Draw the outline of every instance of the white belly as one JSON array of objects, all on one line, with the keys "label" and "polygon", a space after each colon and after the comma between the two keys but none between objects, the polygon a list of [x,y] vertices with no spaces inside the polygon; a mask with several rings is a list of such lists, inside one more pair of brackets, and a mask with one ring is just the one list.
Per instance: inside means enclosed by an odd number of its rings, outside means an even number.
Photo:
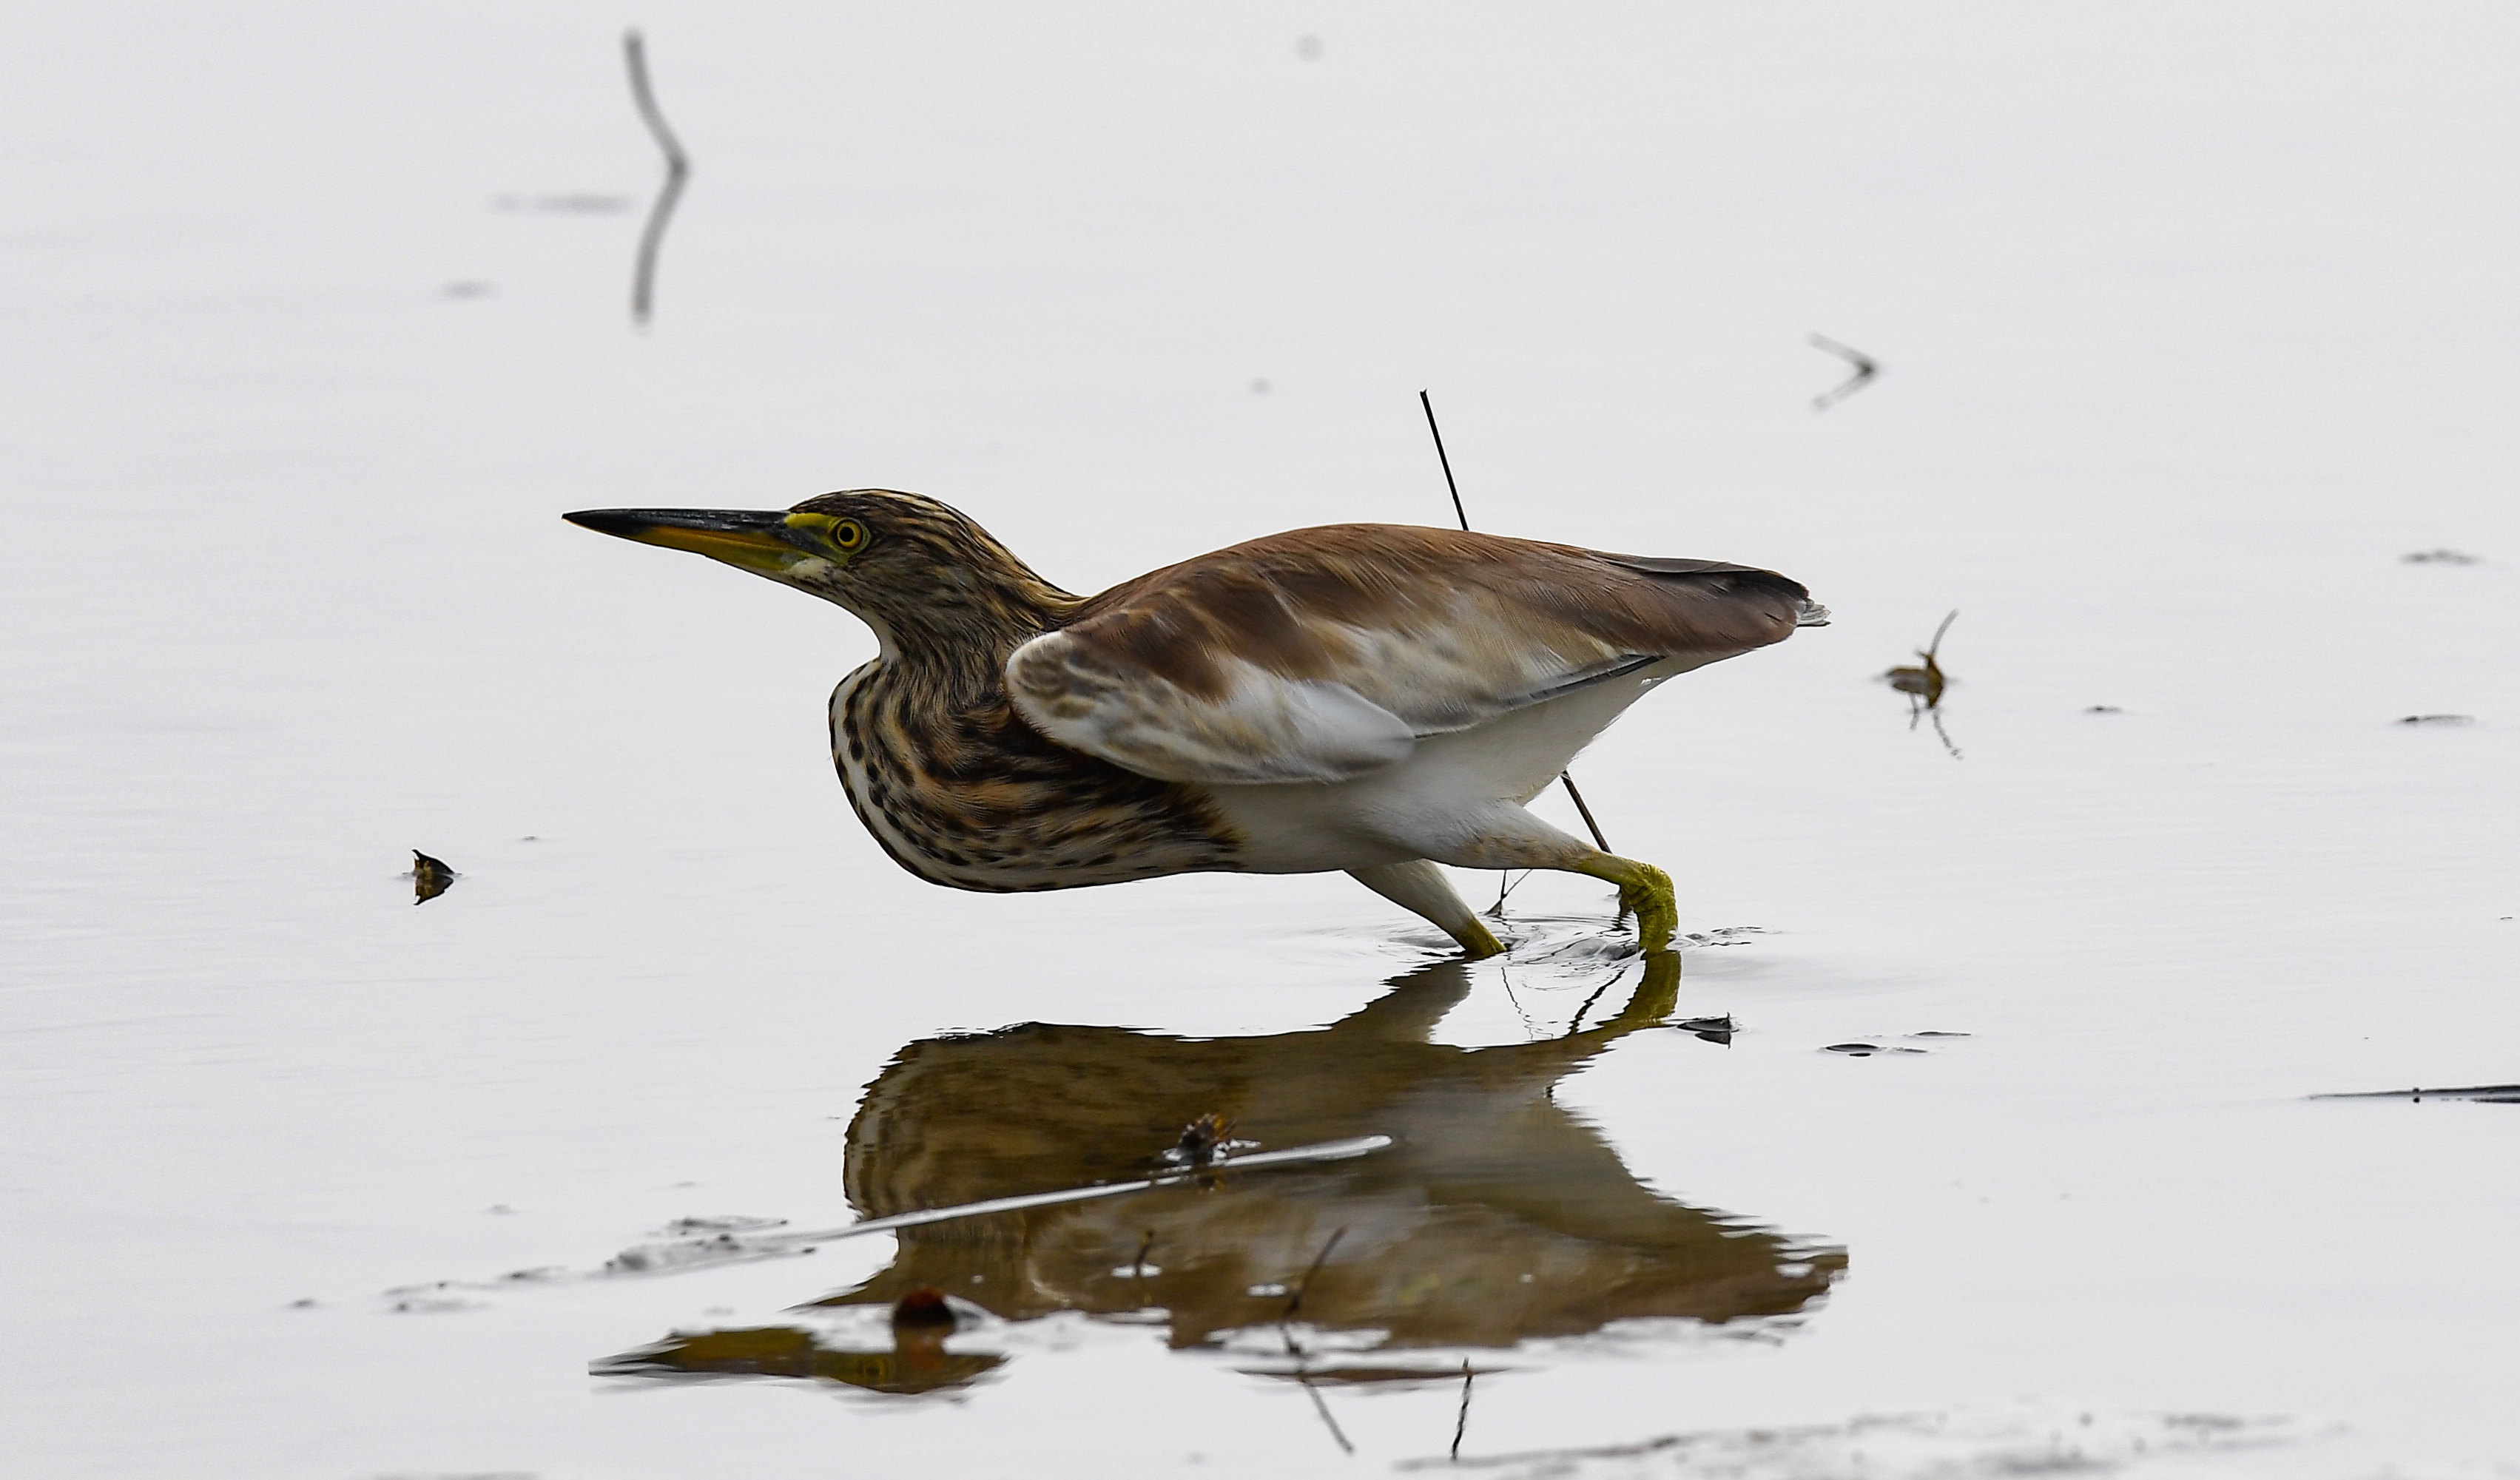
[{"label": "white belly", "polygon": [[1241,868],[1260,873],[1294,873],[1370,868],[1425,857],[1474,868],[1503,866],[1479,861],[1499,845],[1518,854],[1535,845],[1593,850],[1526,813],[1522,805],[1553,782],[1580,750],[1651,688],[1707,660],[1677,656],[1644,670],[1505,715],[1466,730],[1419,739],[1410,756],[1383,770],[1347,782],[1215,785],[1208,788],[1225,821],[1242,836]]}]

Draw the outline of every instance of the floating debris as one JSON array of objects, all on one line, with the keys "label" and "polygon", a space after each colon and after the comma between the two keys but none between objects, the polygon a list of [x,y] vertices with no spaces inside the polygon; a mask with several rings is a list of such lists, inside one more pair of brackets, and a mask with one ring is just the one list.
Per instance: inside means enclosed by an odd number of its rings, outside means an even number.
[{"label": "floating debris", "polygon": [[414,864],[411,874],[415,887],[415,904],[425,903],[444,893],[459,875],[444,862],[414,849]]},{"label": "floating debris", "polygon": [[1236,1120],[1210,1112],[1203,1114],[1184,1128],[1175,1145],[1165,1151],[1160,1159],[1167,1166],[1204,1169],[1210,1166],[1221,1152],[1229,1154],[1236,1148],[1254,1146],[1255,1143],[1232,1141],[1231,1136]]},{"label": "floating debris", "polygon": [[1814,333],[1808,338],[1812,345],[1847,361],[1854,370],[1850,378],[1814,400],[1814,411],[1824,411],[1868,385],[1879,373],[1879,364],[1861,351]]},{"label": "floating debris", "polygon": [[428,1283],[397,1287],[383,1292],[392,1299],[387,1311],[396,1314],[452,1314],[484,1308],[483,1303],[453,1292],[460,1288],[451,1281],[436,1281]]},{"label": "floating debris", "polygon": [[2403,726],[2458,726],[2474,724],[2476,719],[2470,715],[2447,713],[2407,715],[2394,722]]},{"label": "floating debris", "polygon": [[2124,712],[2119,706],[2102,704],[2095,704],[2087,707],[2084,712],[2091,714],[2116,714]]},{"label": "floating debris", "polygon": [[1703,1041],[1729,1046],[1733,1035],[1737,1030],[1734,1020],[1729,1014],[1717,1016],[1706,1016],[1685,1019],[1675,1022],[1672,1026],[1679,1030],[1690,1033]]},{"label": "floating debris", "polygon": [[1943,619],[1927,649],[1916,651],[1921,664],[1892,667],[1879,676],[1893,688],[1911,697],[1911,731],[1914,729],[1920,716],[1931,715],[1937,736],[1955,761],[1962,755],[1948,734],[1938,705],[1951,680],[1938,661],[1940,643],[1958,614],[1956,608]]},{"label": "floating debris", "polygon": [[2297,1420],[2204,1413],[2096,1413],[2063,1406],[2023,1401],[2007,1405],[1860,1416],[1846,1421],[1798,1426],[1772,1425],[1668,1434],[1628,1443],[1462,1457],[1443,1454],[1398,1461],[1398,1472],[1490,1470],[1513,1475],[1865,1476],[1872,1480],[1918,1480],[1955,1476],[2108,1476],[2125,1474],[2230,1472],[2236,1466],[2209,1462],[2327,1438],[2329,1433]]},{"label": "floating debris", "polygon": [[2429,551],[2411,553],[2402,557],[2402,562],[2412,563],[2433,563],[2468,565],[2482,562],[2483,557],[2449,549],[2437,549]]},{"label": "floating debris", "polygon": [[742,1215],[686,1217],[673,1220],[660,1231],[659,1236],[687,1236],[720,1233],[752,1232],[784,1226],[788,1221],[785,1219]]},{"label": "floating debris", "polygon": [[1932,709],[1937,707],[1950,680],[1938,661],[1939,645],[1958,613],[1954,608],[1939,625],[1927,649],[1917,650],[1921,665],[1892,667],[1880,676],[1895,689],[1920,702],[1912,706],[1912,721],[1914,708]]},{"label": "floating debris", "polygon": [[895,1304],[890,1316],[894,1328],[953,1328],[957,1323],[957,1317],[941,1288],[926,1284],[908,1291]]},{"label": "floating debris", "polygon": [[1888,1046],[1867,1042],[1853,1041],[1824,1046],[1822,1052],[1845,1054],[1849,1056],[1868,1056],[1878,1054],[1921,1054],[1925,1050],[1902,1046]]},{"label": "floating debris", "polygon": [[2416,1088],[2399,1091],[2334,1093],[2310,1096],[2316,1099],[2398,1099],[2420,1103],[2427,1099],[2491,1103],[2520,1103],[2520,1084],[2452,1088]]}]

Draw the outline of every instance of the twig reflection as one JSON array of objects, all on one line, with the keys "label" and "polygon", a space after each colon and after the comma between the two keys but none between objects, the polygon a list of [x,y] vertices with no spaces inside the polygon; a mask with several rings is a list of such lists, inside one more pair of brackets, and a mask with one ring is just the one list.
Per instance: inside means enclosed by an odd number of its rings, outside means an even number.
[{"label": "twig reflection", "polygon": [[636,260],[632,304],[634,322],[644,327],[652,317],[653,283],[662,241],[691,171],[689,158],[661,113],[652,89],[641,33],[634,29],[624,34],[624,49],[634,102],[642,119],[666,159],[666,178],[644,227]]}]

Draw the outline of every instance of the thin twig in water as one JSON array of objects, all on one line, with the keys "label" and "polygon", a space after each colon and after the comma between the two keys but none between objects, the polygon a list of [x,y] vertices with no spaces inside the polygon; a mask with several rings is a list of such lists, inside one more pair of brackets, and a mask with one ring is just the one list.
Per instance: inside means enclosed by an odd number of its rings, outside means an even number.
[{"label": "thin twig in water", "polygon": [[1940,709],[1936,708],[1930,711],[1932,722],[1937,735],[1954,760],[1963,759],[1962,753],[1949,736]]},{"label": "thin twig in water", "polygon": [[1297,1314],[1312,1281],[1348,1230],[1343,1226],[1333,1232],[1309,1267],[1303,1278],[1292,1291],[1281,1318],[1282,1326]]},{"label": "thin twig in water", "polygon": [[634,279],[633,305],[634,322],[644,326],[651,319],[654,274],[663,237],[691,171],[690,161],[655,102],[650,80],[641,33],[634,29],[625,33],[624,46],[634,103],[643,120],[666,159],[666,179],[642,232]]},{"label": "thin twig in water", "polygon": [[1609,985],[1613,984],[1623,976],[1625,967],[1603,982],[1582,1005],[1569,1026],[1566,1036],[1571,1037],[1580,1031],[1583,1020],[1593,1007],[1606,991]]},{"label": "thin twig in water", "polygon": [[1535,1024],[1529,1012],[1521,1007],[1518,996],[1512,986],[1509,972],[1500,962],[1499,978],[1507,991],[1509,1003],[1523,1022],[1526,1033],[1526,1041],[1531,1041],[1535,1036]]},{"label": "thin twig in water", "polygon": [[1132,1264],[1132,1278],[1139,1280],[1143,1289],[1147,1257],[1155,1239],[1155,1232],[1150,1229],[1145,1231]]},{"label": "thin twig in water", "polygon": [[1143,1179],[998,1198],[868,1219],[843,1228],[739,1236],[731,1233],[628,1250],[607,1263],[606,1276],[668,1274],[726,1262],[730,1258],[761,1258],[805,1252],[822,1243],[871,1233],[982,1216],[1128,1195],[1203,1180],[1221,1171],[1238,1171],[1345,1159],[1385,1149],[1393,1144],[1389,1136],[1373,1135],[1310,1145],[1219,1158],[1205,1167],[1159,1170]]},{"label": "thin twig in water", "polygon": [[1312,1401],[1318,1413],[1344,1453],[1354,1454],[1354,1447],[1330,1413],[1326,1403],[1314,1385],[1306,1368],[1308,1355],[1295,1339],[1289,1323],[1299,1310],[1311,1283],[1347,1231],[1344,1225],[1333,1232],[1291,1293],[1280,1320],[1281,1336],[1296,1364],[1295,1376]]},{"label": "thin twig in water", "polygon": [[1814,410],[1823,411],[1867,385],[1879,373],[1878,363],[1860,351],[1815,333],[1808,337],[1813,345],[1845,360],[1854,367],[1854,373],[1849,379],[1814,400]]},{"label": "thin twig in water", "polygon": [[1343,1452],[1354,1455],[1355,1449],[1329,1412],[1323,1398],[1301,1367],[1301,1354],[1298,1353],[1298,1381],[1312,1400],[1318,1413]]},{"label": "thin twig in water", "polygon": [[1561,782],[1599,849],[1605,853],[1611,851],[1602,831],[1571,777],[1571,772],[1561,773]]},{"label": "thin twig in water", "polygon": [[1466,1357],[1462,1363],[1462,1388],[1456,1428],[1448,1456],[1457,1462],[1464,1434],[1472,1388],[1473,1370]]},{"label": "thin twig in water", "polygon": [[[1420,400],[1439,457],[1461,528],[1466,532],[1470,527],[1441,438],[1428,392],[1421,389]],[[1570,772],[1561,772],[1561,781],[1598,848],[1606,854],[1610,850],[1602,832],[1572,780]],[[1504,897],[1501,893],[1498,909],[1502,909]]]}]

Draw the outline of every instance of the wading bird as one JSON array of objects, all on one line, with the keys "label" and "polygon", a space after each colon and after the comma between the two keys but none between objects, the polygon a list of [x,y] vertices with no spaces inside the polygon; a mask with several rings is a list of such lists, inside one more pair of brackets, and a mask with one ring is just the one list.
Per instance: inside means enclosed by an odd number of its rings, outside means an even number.
[{"label": "wading bird", "polygon": [[1615,883],[1647,950],[1667,946],[1678,921],[1671,881],[1661,869],[1598,850],[1533,816],[1524,806],[1631,703],[1667,678],[1770,644],[1827,617],[1799,583],[1766,570],[1722,562],[1625,556],[1450,529],[1357,523],[1292,531],[1217,551],[1081,599],[1048,583],[969,518],[925,496],[873,489],[827,493],[783,512],[596,510],[564,516],[590,530],[703,555],[835,603],[875,630],[880,654],[840,681],[829,703],[832,752],[846,794],[865,828],[901,867],[928,881],[982,892],[1065,888],[1202,871],[1290,873],[1340,871],[1445,930],[1474,958],[1504,949],[1436,867],[1566,870]]}]

